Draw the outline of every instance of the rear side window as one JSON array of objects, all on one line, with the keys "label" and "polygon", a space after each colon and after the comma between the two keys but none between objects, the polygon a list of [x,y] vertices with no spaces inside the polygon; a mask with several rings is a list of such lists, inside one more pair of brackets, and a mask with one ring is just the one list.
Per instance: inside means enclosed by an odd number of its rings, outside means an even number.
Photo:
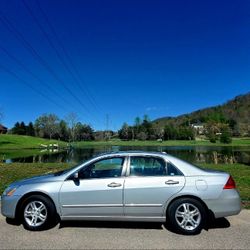
[{"label": "rear side window", "polygon": [[167,165],[167,175],[174,176],[179,176],[183,175],[180,170],[178,170],[175,166],[168,162]]},{"label": "rear side window", "polygon": [[153,157],[143,157],[135,156],[130,158],[130,176],[162,176],[166,175],[166,164],[164,160],[159,158]]}]

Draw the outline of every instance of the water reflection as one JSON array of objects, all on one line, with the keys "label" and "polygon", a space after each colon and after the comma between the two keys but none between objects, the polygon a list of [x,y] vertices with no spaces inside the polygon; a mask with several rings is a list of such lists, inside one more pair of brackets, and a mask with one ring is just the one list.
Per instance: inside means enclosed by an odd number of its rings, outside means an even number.
[{"label": "water reflection", "polygon": [[59,162],[57,163],[70,162],[79,163],[101,153],[117,151],[137,150],[150,151],[155,151],[166,152],[170,154],[178,157],[184,160],[194,163],[212,163],[216,164],[225,163],[229,164],[238,163],[242,163],[250,165],[250,148],[234,147],[217,147],[195,146],[163,146],[165,147],[146,146],[142,147],[138,146],[97,146],[93,147],[88,147],[76,149],[72,148],[64,151],[49,151],[43,150],[39,152],[38,151],[30,152],[29,156],[23,155],[22,157],[22,151],[18,151],[18,156],[15,155],[15,151],[8,152],[8,153],[0,151],[0,161],[8,163],[13,162],[33,163],[52,162]]}]

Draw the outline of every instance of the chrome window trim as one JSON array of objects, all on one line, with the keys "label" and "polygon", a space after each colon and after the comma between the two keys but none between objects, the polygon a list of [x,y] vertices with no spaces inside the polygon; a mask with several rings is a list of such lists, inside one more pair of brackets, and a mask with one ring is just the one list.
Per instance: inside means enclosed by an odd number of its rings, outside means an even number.
[{"label": "chrome window trim", "polygon": [[96,162],[109,159],[116,158],[123,158],[123,161],[121,175],[119,176],[97,178],[87,178],[83,179],[79,178],[79,180],[90,180],[105,179],[116,178],[120,178],[125,176],[125,174],[127,167],[127,160],[128,156],[124,155],[120,155],[116,156],[109,156],[100,158],[90,162],[87,164],[79,168],[78,168],[68,176],[67,177],[65,180],[66,181],[72,181],[71,176],[74,175],[75,172],[77,172],[81,171],[82,168],[86,168],[90,166],[90,165],[95,163]]}]

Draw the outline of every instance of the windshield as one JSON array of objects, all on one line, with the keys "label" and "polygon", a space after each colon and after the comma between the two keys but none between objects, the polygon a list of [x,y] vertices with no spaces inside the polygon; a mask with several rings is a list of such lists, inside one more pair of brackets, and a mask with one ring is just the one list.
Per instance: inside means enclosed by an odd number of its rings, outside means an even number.
[{"label": "windshield", "polygon": [[60,171],[54,173],[54,176],[59,176],[64,174],[70,171],[76,167],[80,165],[78,164],[76,165],[74,165],[74,166],[64,170],[60,170]]}]

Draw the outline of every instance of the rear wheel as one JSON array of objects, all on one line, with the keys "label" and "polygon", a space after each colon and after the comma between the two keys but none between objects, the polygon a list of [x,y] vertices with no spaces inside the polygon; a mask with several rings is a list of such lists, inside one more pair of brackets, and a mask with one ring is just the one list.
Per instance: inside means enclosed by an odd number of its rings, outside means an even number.
[{"label": "rear wheel", "polygon": [[47,198],[43,196],[39,195],[32,195],[25,200],[22,206],[22,221],[25,228],[29,230],[36,231],[45,229],[52,225],[55,221],[56,215],[56,211],[53,203]]},{"label": "rear wheel", "polygon": [[170,204],[168,211],[168,218],[171,224],[177,232],[178,232],[189,235],[194,234],[196,234],[200,232],[204,226],[206,218],[206,211],[203,205],[198,201],[194,199],[190,198],[183,198],[176,200]]}]

